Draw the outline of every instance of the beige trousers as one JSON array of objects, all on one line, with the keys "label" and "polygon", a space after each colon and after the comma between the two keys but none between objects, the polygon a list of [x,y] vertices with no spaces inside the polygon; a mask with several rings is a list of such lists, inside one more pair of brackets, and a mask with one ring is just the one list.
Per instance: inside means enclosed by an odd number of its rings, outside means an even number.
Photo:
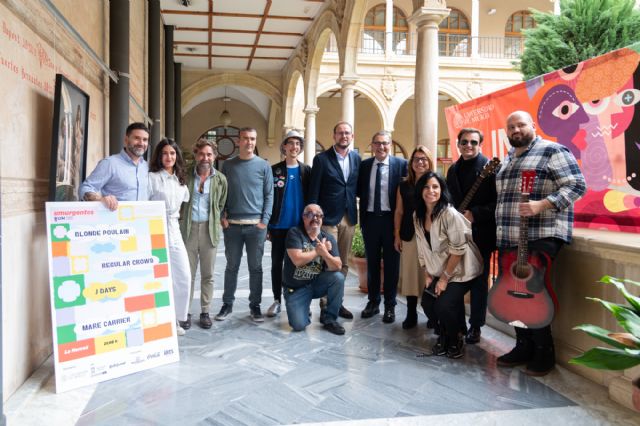
[{"label": "beige trousers", "polygon": [[191,272],[191,289],[189,303],[190,307],[193,298],[197,265],[199,260],[201,280],[201,313],[209,313],[211,300],[213,293],[213,279],[216,256],[216,247],[212,245],[209,233],[209,222],[192,222],[189,237],[186,246]]},{"label": "beige trousers", "polygon": [[322,226],[322,230],[327,233],[328,233],[334,237],[338,243],[338,248],[342,264],[341,272],[346,278],[348,271],[348,261],[351,251],[352,242],[355,231],[355,225],[349,223],[346,214],[345,214],[339,223],[335,226]]}]

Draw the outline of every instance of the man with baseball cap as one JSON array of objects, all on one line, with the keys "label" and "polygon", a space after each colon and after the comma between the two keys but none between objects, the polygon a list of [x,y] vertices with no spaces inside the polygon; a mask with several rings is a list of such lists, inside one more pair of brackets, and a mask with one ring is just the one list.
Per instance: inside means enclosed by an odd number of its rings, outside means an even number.
[{"label": "man with baseball cap", "polygon": [[297,130],[290,130],[282,141],[280,149],[284,160],[272,166],[274,193],[273,209],[269,225],[268,236],[272,245],[272,264],[271,273],[274,301],[267,311],[267,317],[274,317],[281,311],[282,281],[283,264],[286,250],[285,241],[288,230],[299,225],[301,220],[302,214],[306,201],[311,172],[311,167],[300,162],[297,157],[302,152],[304,144],[304,137]]}]

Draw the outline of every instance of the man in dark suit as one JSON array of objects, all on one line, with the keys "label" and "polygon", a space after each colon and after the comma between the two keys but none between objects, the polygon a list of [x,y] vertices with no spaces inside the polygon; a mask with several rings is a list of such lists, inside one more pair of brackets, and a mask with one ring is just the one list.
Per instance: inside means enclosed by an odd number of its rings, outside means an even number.
[{"label": "man in dark suit", "polygon": [[[489,267],[491,254],[496,249],[496,229],[495,214],[497,194],[496,195],[495,175],[491,174],[483,180],[478,189],[466,208],[462,213],[472,224],[473,239],[480,250],[484,261],[484,269],[482,274],[474,280],[471,289],[470,317],[469,321],[470,326],[465,339],[467,344],[474,344],[480,342],[481,328],[485,323],[487,304]],[[457,144],[461,156],[450,168],[447,175],[447,185],[456,208],[458,208],[475,182],[480,173],[489,160],[481,152],[481,147],[483,140],[483,135],[480,130],[472,128],[464,128],[458,133]]]},{"label": "man in dark suit", "polygon": [[407,161],[389,154],[392,144],[391,134],[385,130],[377,132],[373,135],[371,144],[374,157],[364,160],[361,166],[358,182],[358,195],[360,199],[360,220],[367,261],[368,291],[368,302],[361,314],[362,318],[369,318],[379,313],[381,279],[381,258],[384,262],[384,300],[385,308],[382,322],[391,323],[395,322],[395,310],[399,268],[399,254],[394,247],[394,216],[397,188],[402,178],[407,175]]},{"label": "man in dark suit", "polygon": [[[348,270],[348,258],[350,254],[352,241],[357,221],[356,205],[357,183],[359,169],[361,160],[358,154],[350,148],[354,137],[351,124],[344,122],[338,122],[333,131],[334,144],[332,148],[321,153],[314,157],[309,190],[309,203],[319,205],[324,213],[324,217],[322,229],[330,234],[337,240],[339,253],[342,263],[341,271],[346,278]],[[341,305],[339,316],[349,319],[353,318],[353,314]]]}]

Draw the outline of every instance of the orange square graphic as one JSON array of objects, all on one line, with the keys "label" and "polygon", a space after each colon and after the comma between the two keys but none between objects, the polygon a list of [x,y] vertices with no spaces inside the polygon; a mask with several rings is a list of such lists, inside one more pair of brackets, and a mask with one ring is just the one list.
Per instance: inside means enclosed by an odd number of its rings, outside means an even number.
[{"label": "orange square graphic", "polygon": [[149,295],[145,295],[125,298],[125,312],[134,312],[154,308],[155,306],[155,298],[153,294]]},{"label": "orange square graphic", "polygon": [[144,343],[149,342],[154,340],[158,340],[171,337],[172,335],[172,327],[171,323],[165,323],[152,327],[143,329],[144,335]]},{"label": "orange square graphic", "polygon": [[58,242],[52,242],[52,257],[68,257],[69,255],[69,241],[62,241]]},{"label": "orange square graphic", "polygon": [[154,265],[154,278],[168,277],[169,276],[169,272],[168,263],[163,263],[165,264],[160,264]]},{"label": "orange square graphic", "polygon": [[151,237],[151,241],[152,249],[165,248],[166,248],[165,234],[152,234]]},{"label": "orange square graphic", "polygon": [[91,356],[95,354],[95,346],[94,339],[86,339],[80,341],[72,342],[58,345],[58,354],[59,362],[64,362],[86,357]]}]

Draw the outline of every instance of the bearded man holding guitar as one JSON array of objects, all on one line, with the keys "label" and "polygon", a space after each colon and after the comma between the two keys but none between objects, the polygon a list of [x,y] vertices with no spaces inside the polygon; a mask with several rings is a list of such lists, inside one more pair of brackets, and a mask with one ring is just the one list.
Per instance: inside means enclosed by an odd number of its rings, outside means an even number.
[{"label": "bearded man holding guitar", "polygon": [[460,157],[449,169],[447,175],[447,185],[451,194],[454,205],[472,224],[473,240],[478,247],[483,258],[483,272],[471,285],[469,328],[465,338],[466,343],[473,344],[480,342],[481,328],[485,323],[487,305],[488,281],[491,253],[496,249],[496,232],[495,213],[497,196],[496,192],[494,171],[499,165],[499,159],[491,161],[480,152],[484,136],[480,130],[473,128],[464,128],[458,133],[457,146],[460,152]]},{"label": "bearded man holding guitar", "polygon": [[[523,111],[515,111],[507,117],[506,132],[512,148],[496,176],[497,198],[496,216],[500,269],[499,278],[489,294],[489,310],[497,317],[515,326],[517,346],[508,353],[497,358],[497,365],[507,367],[526,364],[525,374],[536,376],[547,375],[555,366],[555,355],[550,323],[553,316],[553,302],[550,314],[542,321],[535,321],[531,311],[539,308],[535,301],[553,296],[549,276],[553,260],[562,246],[571,242],[573,223],[573,203],[586,192],[585,181],[575,158],[567,148],[560,144],[544,140],[536,134],[536,127],[530,114]],[[518,263],[513,252],[518,247]],[[523,235],[528,237],[523,241]],[[542,314],[536,317],[546,317]]]}]

